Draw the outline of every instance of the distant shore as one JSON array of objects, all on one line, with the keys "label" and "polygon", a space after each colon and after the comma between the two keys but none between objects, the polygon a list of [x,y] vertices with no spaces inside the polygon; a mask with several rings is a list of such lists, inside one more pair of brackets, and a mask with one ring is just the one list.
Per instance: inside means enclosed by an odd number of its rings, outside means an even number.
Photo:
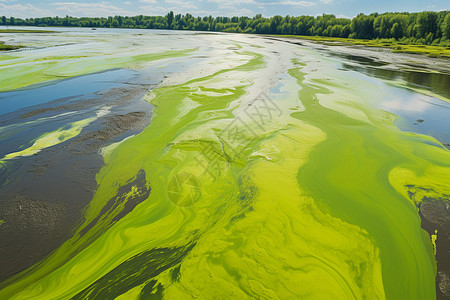
[{"label": "distant shore", "polygon": [[[444,49],[446,55],[438,56],[430,56],[426,49],[429,47],[430,51],[434,51],[434,46],[424,46],[420,45],[424,49],[422,52],[412,53],[404,51],[394,50],[390,47],[366,43],[359,43],[366,40],[354,40],[337,38],[317,37],[289,36],[277,36],[267,35],[269,39],[282,40],[287,42],[300,44],[306,46],[328,50],[338,53],[352,54],[388,63],[391,66],[383,66],[383,68],[388,68],[406,70],[419,70],[423,72],[437,72],[450,75],[449,64],[450,50],[443,47],[436,47]],[[376,42],[374,40],[365,42]],[[412,47],[419,45],[408,45]]]}]

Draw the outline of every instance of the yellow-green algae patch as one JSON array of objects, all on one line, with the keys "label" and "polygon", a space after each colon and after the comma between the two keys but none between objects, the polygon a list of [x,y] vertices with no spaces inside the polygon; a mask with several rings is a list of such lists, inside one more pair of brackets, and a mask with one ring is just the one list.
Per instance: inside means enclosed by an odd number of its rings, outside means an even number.
[{"label": "yellow-green algae patch", "polygon": [[43,149],[62,143],[76,136],[80,133],[83,128],[96,119],[95,117],[71,123],[69,125],[62,127],[55,131],[45,133],[36,139],[36,141],[29,147],[25,149],[5,155],[0,161],[0,163],[18,157],[30,156],[39,153]]},{"label": "yellow-green algae patch", "polygon": [[433,250],[435,256],[436,254],[436,241],[438,237],[438,235],[436,234],[438,234],[437,230],[435,230],[434,234],[431,235],[431,241],[433,245]]},{"label": "yellow-green algae patch", "polygon": [[[253,89],[268,63],[263,54],[241,51],[236,60],[244,60],[241,65],[177,85],[156,89],[150,99],[155,108],[151,124],[141,133],[118,144],[105,155],[105,165],[97,176],[98,189],[73,237],[42,262],[0,284],[0,298],[13,299],[147,299],[151,297],[173,299],[292,299],[435,299],[435,263],[431,241],[421,228],[415,204],[409,198],[407,186],[414,185],[432,188],[438,194],[448,193],[450,187],[445,178],[450,178],[449,152],[435,143],[427,144],[424,137],[402,133],[392,125],[393,118],[370,106],[379,88],[369,82],[353,88],[315,78],[332,75],[325,69],[313,75],[308,74],[319,57],[301,57],[290,65],[286,88],[268,104],[274,117],[261,119],[250,108],[258,104]],[[116,218],[123,210],[126,203],[138,197],[147,198],[121,219]],[[366,99],[368,104],[350,105],[343,97],[353,92]],[[179,205],[178,199],[193,200]],[[342,80],[353,79],[342,74]]]},{"label": "yellow-green algae patch", "polygon": [[[19,157],[24,157],[37,154],[42,150],[56,145],[62,143],[79,135],[83,128],[99,118],[109,113],[109,107],[105,107],[96,112],[96,117],[93,117],[70,123],[52,132],[46,132],[34,140],[32,145],[22,150],[6,154],[0,161],[0,165],[6,161],[12,159]],[[2,134],[3,131],[7,137],[8,130],[15,130],[15,126],[19,130],[23,129],[27,125],[34,125],[49,119],[71,114],[70,112],[61,114],[48,118],[42,118],[24,123],[19,126],[14,125],[5,127],[0,127],[0,140],[6,138]]]},{"label": "yellow-green algae patch", "polygon": [[21,131],[23,131],[33,126],[35,126],[44,122],[48,120],[54,119],[66,116],[68,116],[75,113],[76,112],[69,112],[65,113],[62,113],[54,116],[48,117],[39,118],[35,120],[21,123],[4,126],[0,127],[0,140],[3,140]]},{"label": "yellow-green algae patch", "polygon": [[332,94],[332,86],[326,89],[319,84],[304,85],[305,75],[300,72],[292,75],[299,79],[299,84],[304,86],[300,93],[300,97],[305,105],[310,102],[305,112],[291,114],[295,117],[316,125],[326,132],[328,138],[312,153],[308,162],[299,172],[298,177],[299,184],[319,202],[326,211],[352,224],[357,224],[367,231],[380,249],[380,254],[385,292],[388,299],[432,299],[435,295],[434,277],[436,272],[433,254],[428,247],[431,241],[425,240],[420,227],[420,220],[415,207],[403,193],[406,185],[398,186],[396,190],[389,180],[391,172],[399,166],[404,166],[421,174],[434,165],[441,165],[446,176],[430,176],[429,180],[433,181],[440,194],[445,193],[450,184],[443,178],[450,178],[449,153],[442,147],[428,145],[408,134],[403,134],[384,120],[383,114],[363,108],[371,123],[346,117],[340,112],[322,107],[310,96],[315,92],[319,94]]}]

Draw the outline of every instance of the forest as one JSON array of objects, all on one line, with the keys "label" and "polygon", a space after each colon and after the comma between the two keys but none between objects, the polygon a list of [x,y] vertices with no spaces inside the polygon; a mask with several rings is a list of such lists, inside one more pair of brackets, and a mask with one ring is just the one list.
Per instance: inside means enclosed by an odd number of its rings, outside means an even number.
[{"label": "forest", "polygon": [[187,30],[224,32],[270,34],[281,35],[321,36],[360,39],[393,39],[411,44],[416,44],[450,46],[450,11],[435,12],[427,11],[416,13],[373,13],[369,15],[359,14],[352,19],[338,18],[330,13],[315,17],[311,16],[301,16],[297,17],[289,16],[282,17],[278,15],[268,18],[258,14],[253,17],[214,17],[210,16],[200,17],[195,17],[189,13],[184,15],[175,14],[171,11],[165,16],[146,16],[140,15],[131,17],[123,16],[112,16],[107,18],[75,17],[54,17],[32,18],[23,19],[3,16],[0,20],[0,25],[41,26],[105,27],[120,28]]}]

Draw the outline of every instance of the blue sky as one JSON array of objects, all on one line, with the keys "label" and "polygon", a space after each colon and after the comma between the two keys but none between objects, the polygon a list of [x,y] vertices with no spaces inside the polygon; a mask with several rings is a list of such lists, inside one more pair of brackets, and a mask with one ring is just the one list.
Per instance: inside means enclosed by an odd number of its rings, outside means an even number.
[{"label": "blue sky", "polygon": [[13,0],[0,0],[0,15],[20,17],[64,16],[68,15],[80,17],[85,16],[136,15],[164,15],[172,9],[175,13],[190,13],[194,15],[232,16],[237,15],[253,16],[259,12],[265,17],[276,15],[289,15],[293,16],[304,15],[311,15],[315,16],[324,13],[332,13],[338,16],[351,18],[361,12],[367,14],[372,12],[401,11],[413,12],[427,10],[440,11],[450,9],[450,0],[304,0],[300,1],[296,0],[212,0],[139,0],[135,1],[127,0],[94,1],[80,0],[37,0],[33,1]]}]

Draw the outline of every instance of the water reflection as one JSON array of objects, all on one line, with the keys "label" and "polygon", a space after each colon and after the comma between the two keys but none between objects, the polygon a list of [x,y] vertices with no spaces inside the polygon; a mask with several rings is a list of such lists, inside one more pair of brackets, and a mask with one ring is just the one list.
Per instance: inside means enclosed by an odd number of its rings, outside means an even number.
[{"label": "water reflection", "polygon": [[406,64],[417,70],[396,70],[384,68],[382,67],[390,64],[389,63],[363,56],[339,53],[329,51],[327,54],[333,57],[338,57],[348,62],[342,62],[342,68],[345,70],[350,70],[360,72],[367,75],[386,80],[401,81],[406,82],[408,86],[429,90],[437,94],[450,99],[450,75],[446,74],[429,72],[426,68],[424,68],[419,65]]},{"label": "water reflection", "polygon": [[376,60],[369,57],[341,53],[333,52],[329,52],[329,55],[337,57],[346,59],[347,60],[356,62],[362,65],[369,66],[374,66],[376,67],[388,65],[389,63],[381,61]]},{"label": "water reflection", "polygon": [[429,73],[417,71],[401,71],[381,68],[365,67],[357,65],[343,63],[343,68],[349,70],[360,72],[374,77],[389,80],[400,80],[406,82],[407,85],[415,88],[419,88],[429,90],[446,98],[450,98],[450,75],[439,73]]},{"label": "water reflection", "polygon": [[38,105],[60,99],[64,99],[73,100],[74,97],[77,97],[86,99],[86,95],[92,94],[99,91],[109,89],[125,82],[137,75],[137,72],[129,69],[114,69],[108,71],[92,74],[66,79],[55,83],[55,81],[43,84],[39,87],[34,86],[12,91],[0,93],[0,104],[1,108],[0,115],[5,114],[28,107]]},{"label": "water reflection", "polygon": [[395,114],[400,117],[395,123],[401,130],[415,132],[435,137],[437,139],[443,143],[450,143],[450,104],[436,98],[411,91],[407,89],[387,86],[390,90],[391,98],[381,102],[380,107]]},{"label": "water reflection", "polygon": [[[435,97],[422,94],[407,87],[426,90],[446,98],[450,99],[450,75],[439,73],[423,72],[416,70],[395,70],[383,68],[387,63],[377,61],[373,59],[365,57],[335,53],[329,52],[329,56],[337,56],[342,59],[342,69],[345,70],[355,71],[372,77],[382,79],[388,81],[384,88],[391,97],[382,100],[380,104],[380,108],[393,113],[400,117],[395,123],[401,130],[428,135],[434,137],[444,144],[450,144],[450,104]],[[401,82],[401,85],[396,85],[396,82]]]}]

